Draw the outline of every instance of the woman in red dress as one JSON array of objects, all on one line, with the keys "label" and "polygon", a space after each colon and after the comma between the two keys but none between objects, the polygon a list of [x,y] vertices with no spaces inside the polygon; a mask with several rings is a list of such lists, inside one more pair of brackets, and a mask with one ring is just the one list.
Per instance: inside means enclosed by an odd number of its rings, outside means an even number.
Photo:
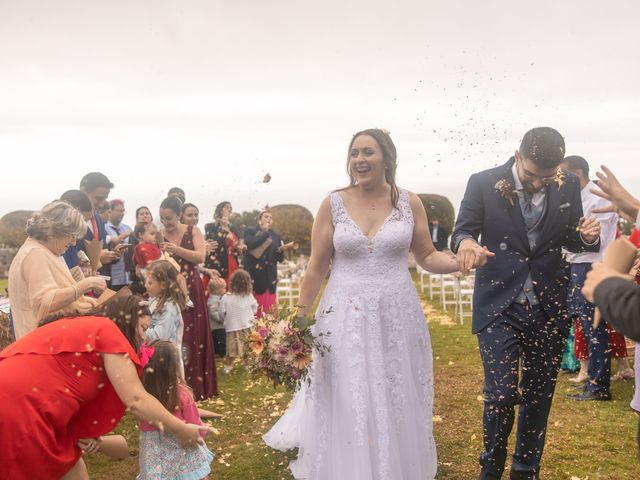
[{"label": "woman in red dress", "polygon": [[162,233],[164,241],[160,246],[165,251],[172,255],[181,267],[181,273],[186,279],[189,297],[193,305],[182,311],[184,323],[183,344],[183,352],[185,372],[185,379],[193,391],[194,397],[198,400],[209,398],[217,394],[217,384],[213,345],[208,314],[207,303],[201,279],[200,280],[198,265],[204,261],[205,251],[205,243],[202,233],[197,227],[184,225],[180,221],[181,209],[182,205],[179,199],[172,197],[168,197],[160,205],[160,219],[164,227]]},{"label": "woman in red dress", "polygon": [[181,422],[145,391],[139,379],[142,368],[136,352],[150,320],[149,307],[141,306],[139,297],[129,296],[114,300],[107,308],[104,316],[93,316],[59,319],[35,329],[0,352],[0,430],[0,480],[84,479],[88,477],[78,444],[81,439],[96,438],[114,430],[127,408],[139,419],[162,424],[186,445],[193,445],[201,440],[199,427]]}]

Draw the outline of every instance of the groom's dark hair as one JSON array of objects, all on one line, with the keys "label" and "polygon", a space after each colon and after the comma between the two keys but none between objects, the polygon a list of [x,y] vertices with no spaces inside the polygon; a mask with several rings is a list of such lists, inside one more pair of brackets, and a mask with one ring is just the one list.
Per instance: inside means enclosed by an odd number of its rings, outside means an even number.
[{"label": "groom's dark hair", "polygon": [[538,127],[532,129],[525,133],[520,146],[519,151],[521,157],[531,161],[538,167],[544,169],[550,169],[558,166],[563,162],[565,154],[565,143],[563,138],[557,130],[549,127]]}]

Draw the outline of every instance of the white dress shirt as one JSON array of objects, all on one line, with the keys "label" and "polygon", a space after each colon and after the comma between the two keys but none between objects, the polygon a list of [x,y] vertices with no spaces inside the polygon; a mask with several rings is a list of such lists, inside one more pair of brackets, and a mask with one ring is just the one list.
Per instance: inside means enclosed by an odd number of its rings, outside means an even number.
[{"label": "white dress shirt", "polygon": [[602,261],[604,252],[611,242],[615,240],[619,216],[616,212],[594,214],[592,210],[609,206],[608,201],[592,193],[590,189],[598,189],[597,185],[591,181],[581,190],[581,196],[584,218],[593,217],[599,220],[601,231],[600,237],[601,241],[599,252],[567,253],[567,260],[571,263],[592,263]]}]

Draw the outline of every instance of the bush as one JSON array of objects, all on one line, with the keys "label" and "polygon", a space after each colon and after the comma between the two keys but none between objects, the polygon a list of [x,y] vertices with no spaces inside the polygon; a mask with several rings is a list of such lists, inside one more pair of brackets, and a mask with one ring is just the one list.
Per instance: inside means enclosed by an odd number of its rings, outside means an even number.
[{"label": "bush", "polygon": [[4,245],[9,247],[18,248],[23,244],[27,237],[26,230],[26,223],[33,213],[32,211],[15,211],[7,214],[0,219],[0,245]]},{"label": "bush", "polygon": [[434,219],[438,219],[442,227],[451,234],[452,234],[455,221],[455,211],[453,206],[449,199],[443,196],[435,194],[418,194],[424,206],[430,222]]},{"label": "bush", "polygon": [[280,234],[284,242],[287,243],[291,241],[296,241],[299,245],[299,249],[297,253],[309,255],[311,250],[311,231],[314,219],[312,213],[303,206],[290,204],[284,204],[271,207],[271,212],[273,216],[273,230]]},{"label": "bush", "polygon": [[249,227],[257,227],[257,217],[261,211],[255,210],[249,212],[248,211],[244,211],[240,213],[234,213],[230,220],[230,223],[237,232],[240,238],[244,238],[244,231]]}]

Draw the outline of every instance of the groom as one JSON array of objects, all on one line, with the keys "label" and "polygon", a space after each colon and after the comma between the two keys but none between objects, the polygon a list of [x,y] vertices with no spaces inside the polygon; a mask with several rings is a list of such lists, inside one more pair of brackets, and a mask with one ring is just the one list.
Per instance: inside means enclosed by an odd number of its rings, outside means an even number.
[{"label": "groom", "polygon": [[563,247],[572,252],[599,251],[599,225],[596,219],[583,220],[580,187],[577,177],[558,169],[565,155],[565,139],[553,128],[541,127],[527,131],[516,154],[504,165],[472,175],[469,180],[451,242],[451,249],[457,256],[461,272],[477,266],[473,309],[472,332],[477,335],[484,369],[484,452],[480,455],[481,479],[501,479],[507,455],[507,442],[513,426],[515,405],[519,404],[515,451],[512,460],[510,479],[538,479],[548,417],[563,349],[564,337],[568,331],[566,308],[568,273],[561,251]]}]

